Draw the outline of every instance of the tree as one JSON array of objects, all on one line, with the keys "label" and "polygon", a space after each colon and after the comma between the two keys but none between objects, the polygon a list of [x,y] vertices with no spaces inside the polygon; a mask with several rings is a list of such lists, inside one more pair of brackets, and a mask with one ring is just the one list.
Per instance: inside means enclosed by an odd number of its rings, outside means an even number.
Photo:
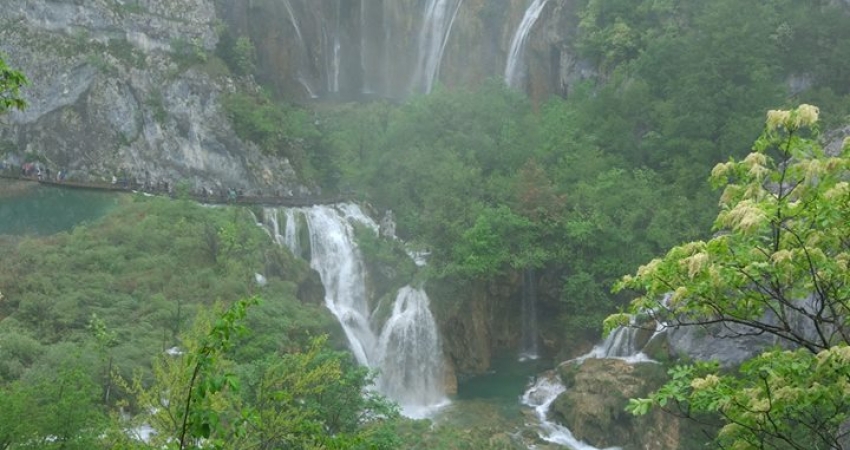
[{"label": "tree", "polygon": [[[746,159],[719,164],[712,171],[711,181],[723,190],[713,239],[683,244],[638,269],[636,276],[626,276],[615,289],[634,289],[644,293],[632,302],[632,312],[644,314],[671,325],[700,326],[725,337],[764,335],[775,337],[779,345],[743,364],[736,374],[719,373],[717,364],[707,363],[680,366],[671,370],[672,380],[648,398],[631,400],[629,410],[640,415],[653,406],[667,407],[675,405],[688,415],[717,412],[724,422],[716,440],[720,448],[747,449],[774,449],[849,448],[847,422],[850,417],[850,251],[850,184],[846,181],[850,164],[850,141],[846,140],[838,156],[827,155],[817,141],[818,109],[808,104],[791,111],[769,111],[765,130]],[[607,318],[606,327],[624,323],[624,314]]]},{"label": "tree", "polygon": [[0,114],[4,114],[10,109],[16,109],[21,110],[26,107],[26,101],[21,97],[20,88],[29,83],[24,74],[7,66],[6,62],[0,54]]},{"label": "tree", "polygon": [[247,417],[245,433],[234,438],[231,444],[233,448],[348,449],[382,449],[397,448],[396,436],[390,427],[398,416],[397,407],[371,388],[373,380],[367,368],[357,366],[348,353],[330,351],[326,345],[327,337],[314,338],[306,350],[267,358],[252,367],[257,376],[247,384],[252,387],[247,407],[243,409],[243,416]]}]

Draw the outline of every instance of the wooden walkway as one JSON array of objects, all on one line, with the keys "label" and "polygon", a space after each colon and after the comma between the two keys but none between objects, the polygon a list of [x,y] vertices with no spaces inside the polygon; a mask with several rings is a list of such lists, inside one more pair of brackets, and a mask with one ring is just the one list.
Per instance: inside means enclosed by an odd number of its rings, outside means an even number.
[{"label": "wooden walkway", "polygon": [[[327,196],[274,196],[228,195],[206,195],[194,193],[190,193],[189,198],[200,203],[219,205],[249,205],[292,207],[307,207],[317,205],[324,205],[345,202],[345,198],[341,195]],[[0,174],[0,178],[18,181],[38,183],[42,185],[67,189],[77,189],[97,191],[122,192],[130,193],[140,192],[161,196],[177,197],[175,192],[166,192],[162,190],[144,190],[143,186],[124,183],[93,183],[73,181],[41,180],[34,177],[28,177]]]}]

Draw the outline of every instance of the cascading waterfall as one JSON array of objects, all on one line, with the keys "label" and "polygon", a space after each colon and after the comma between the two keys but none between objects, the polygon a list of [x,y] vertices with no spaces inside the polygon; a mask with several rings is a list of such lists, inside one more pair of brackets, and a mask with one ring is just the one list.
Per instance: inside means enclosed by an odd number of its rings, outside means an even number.
[{"label": "cascading waterfall", "polygon": [[642,352],[637,346],[638,337],[637,336],[642,330],[636,327],[618,327],[610,332],[606,338],[602,343],[595,346],[589,353],[578,358],[580,360],[591,358],[615,358],[622,359],[630,363],[650,361],[649,357]]},{"label": "cascading waterfall", "polygon": [[412,90],[429,94],[439,73],[443,54],[450,35],[451,29],[463,0],[429,0],[426,6],[423,23],[419,38],[418,61],[412,80]]},{"label": "cascading waterfall", "polygon": [[515,34],[512,39],[508,55],[505,72],[505,81],[508,86],[517,89],[521,88],[520,84],[522,83],[524,75],[524,69],[523,60],[527,38],[533,26],[538,19],[548,0],[534,0],[527,9],[521,22]]},{"label": "cascading waterfall", "polygon": [[[556,423],[549,421],[547,415],[550,406],[566,389],[560,382],[554,372],[547,372],[539,377],[537,381],[525,392],[522,398],[522,403],[534,409],[537,418],[539,422],[539,436],[544,440],[555,444],[564,445],[574,450],[600,450],[575,438],[569,429]],[[616,446],[605,450],[620,450]]]},{"label": "cascading waterfall", "polygon": [[377,337],[370,327],[368,303],[365,286],[366,272],[359,250],[354,242],[354,231],[352,225],[331,206],[320,205],[309,208],[304,211],[309,230],[311,257],[310,266],[318,272],[326,291],[325,304],[337,318],[341,324],[356,358],[361,365],[374,367],[373,351],[377,343]]},{"label": "cascading waterfall", "polygon": [[[288,246],[295,255],[302,255],[302,247],[299,243],[298,216],[303,216],[308,228],[311,265],[319,274],[326,291],[325,304],[340,322],[355,358],[361,365],[378,369],[380,373],[376,386],[381,392],[400,404],[403,414],[420,419],[448,401],[444,393],[444,363],[437,325],[429,309],[429,299],[423,290],[407,286],[399,290],[390,315],[379,334],[374,332],[367,299],[365,266],[354,238],[353,222],[363,225],[377,233],[378,225],[355,204],[340,204],[335,206],[318,205],[308,208],[264,209],[264,223],[277,243]],[[285,217],[284,234],[280,233],[279,217]]]},{"label": "cascading waterfall", "polygon": [[520,361],[537,359],[539,355],[538,341],[537,312],[536,278],[534,269],[528,269],[523,272],[522,297],[522,344],[519,357]]},{"label": "cascading waterfall", "polygon": [[385,324],[379,340],[379,349],[381,373],[378,382],[379,390],[399,403],[405,415],[412,417],[425,417],[430,412],[448,401],[443,393],[444,374],[443,358],[437,325],[429,309],[429,299],[423,290],[407,286],[400,289],[394,304],[392,314]]},{"label": "cascading waterfall", "polygon": [[[536,381],[524,394],[521,403],[534,409],[539,423],[538,430],[538,435],[546,441],[567,446],[574,450],[599,450],[576,439],[568,428],[548,420],[547,414],[550,406],[560,394],[567,390],[559,381],[557,374],[553,371],[542,374]],[[581,361],[593,358],[614,358],[621,359],[631,364],[639,362],[652,362],[652,360],[637,347],[637,333],[641,331],[633,321],[632,326],[615,328],[603,342],[595,346],[590,352],[571,361]],[[667,326],[663,324],[657,324],[655,334],[661,333]],[[617,446],[605,450],[619,450]]]}]

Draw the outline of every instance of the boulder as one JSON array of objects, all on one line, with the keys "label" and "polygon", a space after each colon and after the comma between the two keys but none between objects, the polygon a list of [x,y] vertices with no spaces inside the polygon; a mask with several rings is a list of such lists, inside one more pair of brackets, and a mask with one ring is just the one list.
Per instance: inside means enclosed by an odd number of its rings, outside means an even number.
[{"label": "boulder", "polygon": [[567,388],[550,407],[550,419],[560,422],[571,430],[575,437],[596,447],[620,446],[625,450],[673,450],[682,448],[680,432],[682,425],[679,419],[659,411],[654,411],[645,416],[636,417],[625,411],[628,399],[645,396],[662,385],[667,379],[665,369],[657,363],[642,363],[632,364],[616,359],[589,359],[582,362],[569,362],[560,366],[558,372]]}]

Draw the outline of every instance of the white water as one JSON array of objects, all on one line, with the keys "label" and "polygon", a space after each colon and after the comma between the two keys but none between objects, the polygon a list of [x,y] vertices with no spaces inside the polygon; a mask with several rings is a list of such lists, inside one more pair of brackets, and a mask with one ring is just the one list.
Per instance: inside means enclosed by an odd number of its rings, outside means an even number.
[{"label": "white water", "polygon": [[425,10],[425,14],[419,38],[418,61],[412,80],[412,90],[430,94],[434,82],[439,74],[440,66],[443,54],[450,35],[451,29],[463,0],[428,0]]},{"label": "white water", "polygon": [[517,30],[512,39],[508,55],[505,72],[505,81],[507,85],[518,90],[524,76],[524,70],[523,59],[527,38],[533,26],[539,17],[548,0],[534,0],[527,9],[521,22]]},{"label": "white water", "polygon": [[[566,388],[557,380],[557,375],[553,372],[548,372],[539,378],[536,383],[525,392],[522,398],[522,403],[534,409],[539,423],[538,435],[545,441],[566,446],[574,450],[600,450],[597,448],[589,445],[575,438],[569,429],[548,420],[547,415],[550,406],[561,393],[565,392]],[[616,446],[606,450],[619,450]]]},{"label": "white water", "polygon": [[598,344],[588,353],[576,359],[580,361],[591,358],[610,358],[621,359],[629,363],[644,362],[651,362],[652,360],[637,347],[636,343],[637,339],[637,335],[641,330],[636,327],[619,327],[611,331],[611,332],[602,343]]},{"label": "white water", "polygon": [[443,355],[437,327],[429,308],[429,299],[423,290],[406,286],[399,290],[391,316],[385,324],[379,340],[379,349],[381,374],[378,383],[379,391],[398,402],[405,416],[419,418],[429,416],[434,410],[448,403],[448,399],[443,395],[444,373]]},{"label": "white water", "polygon": [[[572,434],[568,428],[548,420],[547,414],[550,406],[558,396],[566,390],[554,372],[550,371],[542,375],[524,394],[522,398],[522,403],[534,409],[538,420],[538,435],[546,441],[567,446],[574,450],[597,450],[599,449],[577,440]],[[571,361],[582,361],[595,358],[611,358],[620,359],[630,364],[641,362],[654,362],[636,346],[638,327],[631,326],[617,328],[610,333],[603,342],[595,346],[590,352]],[[656,335],[664,329],[665,325],[658,325],[655,331]],[[606,450],[615,450],[619,447],[612,447]]]},{"label": "white water", "polygon": [[335,8],[335,13],[332,26],[329,32],[327,24],[323,24],[323,33],[326,46],[329,46],[326,51],[325,64],[326,76],[327,80],[326,87],[328,93],[338,93],[340,89],[341,57],[341,41],[340,37],[341,17],[341,0],[337,0]]},{"label": "white water", "polygon": [[[366,271],[362,257],[354,239],[354,223],[364,225],[377,234],[378,225],[355,204],[340,205],[280,210],[273,208],[264,210],[265,224],[277,243],[288,246],[297,256],[301,254],[298,238],[298,215],[302,213],[307,223],[310,240],[311,267],[318,272],[326,291],[325,305],[336,316],[344,331],[353,354],[361,365],[378,369],[380,373],[376,383],[377,389],[399,404],[404,414],[410,417],[423,418],[449,402],[444,393],[444,361],[437,327],[429,308],[429,299],[423,290],[409,287],[400,288],[391,312],[380,333],[374,331],[366,289]],[[281,236],[278,217],[281,212],[286,216],[285,234]]]},{"label": "white water", "polygon": [[304,210],[309,229],[311,256],[310,266],[318,272],[326,291],[325,304],[338,319],[348,339],[352,351],[360,364],[370,367],[375,367],[374,349],[378,338],[371,328],[365,284],[366,280],[366,272],[359,250],[354,242],[354,230],[352,224],[342,216],[332,206],[320,205]]}]

